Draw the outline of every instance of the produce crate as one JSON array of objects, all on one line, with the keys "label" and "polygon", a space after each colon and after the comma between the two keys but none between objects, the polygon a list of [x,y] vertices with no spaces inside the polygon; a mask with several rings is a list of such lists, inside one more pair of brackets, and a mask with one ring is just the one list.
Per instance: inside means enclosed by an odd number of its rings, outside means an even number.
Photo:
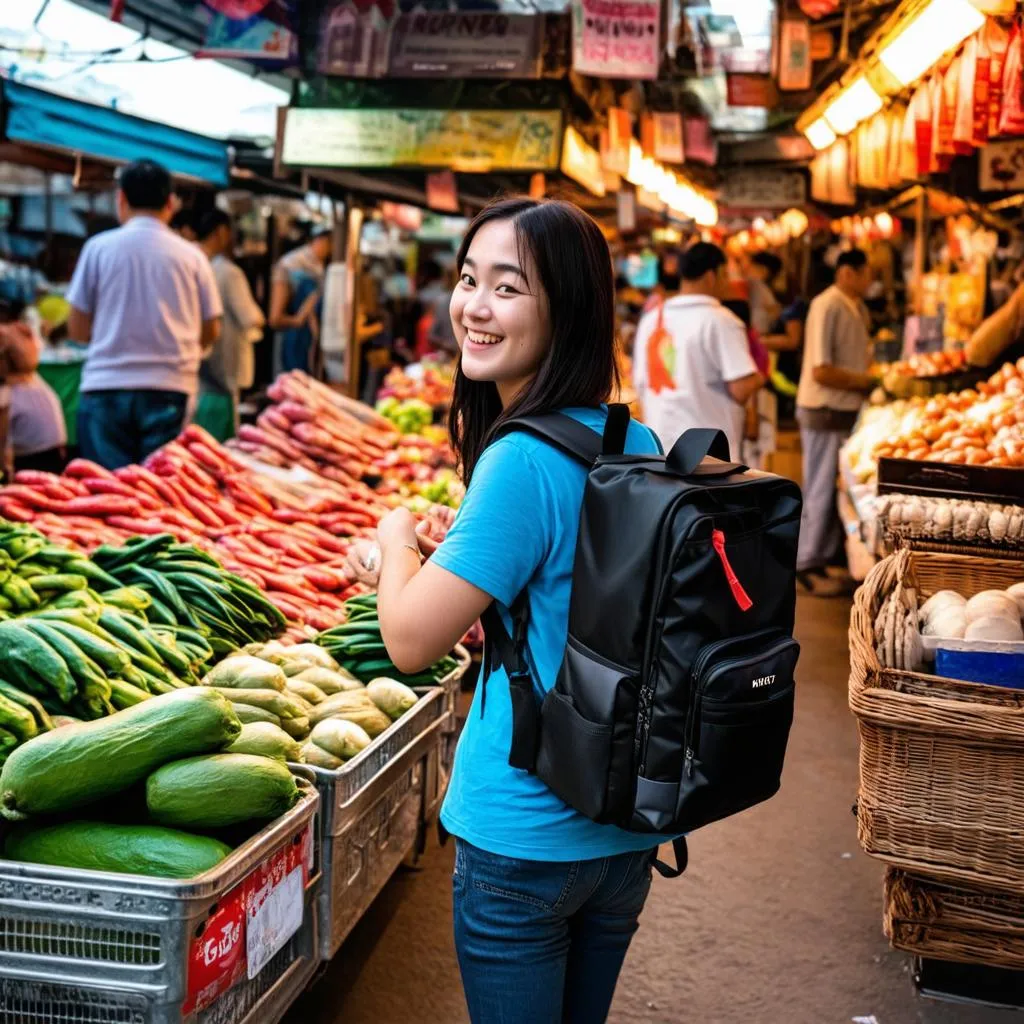
[{"label": "produce crate", "polygon": [[[275,1024],[317,970],[317,897],[320,878],[316,861],[316,817],[320,797],[310,781],[299,779],[302,798],[294,808],[237,849],[221,863],[195,880],[182,881],[0,861],[0,1021],[21,1024],[87,1024],[125,1021],[140,1024]],[[255,897],[261,909],[252,917]]]},{"label": "produce crate", "polygon": [[449,696],[445,688],[427,688],[416,705],[373,743],[339,769],[332,771],[306,766],[312,772],[321,796],[321,841],[323,880],[319,898],[320,957],[328,961],[416,843],[422,831],[428,798],[426,786],[429,762],[440,751],[449,721]]},{"label": "produce crate", "polygon": [[1019,970],[1024,968],[1024,896],[951,886],[933,879],[890,868],[887,872],[884,891],[884,930],[893,947],[925,957],[965,963],[980,963]]},{"label": "produce crate", "polygon": [[884,668],[875,653],[873,625],[880,606],[898,579],[916,588],[920,599],[948,586],[967,596],[1020,579],[1020,563],[902,550],[876,565],[855,597],[849,636],[851,663],[849,700],[860,734],[859,792],[857,810],[859,839],[866,852],[897,867],[955,884],[1024,895],[1024,756],[1024,691]]}]

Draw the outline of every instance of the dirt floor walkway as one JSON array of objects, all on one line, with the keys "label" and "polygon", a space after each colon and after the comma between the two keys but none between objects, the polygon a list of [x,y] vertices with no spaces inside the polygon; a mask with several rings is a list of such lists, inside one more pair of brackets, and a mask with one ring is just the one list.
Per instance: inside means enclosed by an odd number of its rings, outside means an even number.
[{"label": "dirt floor walkway", "polygon": [[[890,951],[881,929],[882,866],[859,852],[852,808],[856,795],[857,735],[846,701],[848,602],[807,598],[799,603],[797,636],[802,645],[796,718],[781,793],[768,804],[699,832],[690,841],[690,868],[680,881],[657,878],[622,974],[610,1021],[619,1024],[843,1024],[862,1018],[868,1024],[1019,1024],[1024,1018],[1010,1012],[937,1002],[915,995],[909,975],[909,957]],[[289,1013],[285,1024],[461,1024],[467,1020],[451,937],[450,884],[453,851],[434,842],[417,870],[398,873],[348,939],[320,981]]]}]

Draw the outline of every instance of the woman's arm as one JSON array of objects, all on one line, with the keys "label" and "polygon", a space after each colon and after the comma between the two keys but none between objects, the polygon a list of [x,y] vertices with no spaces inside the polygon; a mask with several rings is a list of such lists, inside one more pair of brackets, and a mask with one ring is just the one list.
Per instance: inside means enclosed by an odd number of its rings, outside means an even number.
[{"label": "woman's arm", "polygon": [[320,296],[319,290],[312,292],[295,314],[288,314],[287,309],[291,295],[291,287],[287,279],[274,279],[272,286],[268,322],[268,326],[276,330],[280,330],[305,326],[315,312],[315,308]]},{"label": "woman's arm", "polygon": [[401,508],[392,512],[381,521],[377,531],[382,560],[378,590],[378,613],[382,637],[392,661],[403,674],[415,674],[449,653],[492,602],[489,594],[446,570],[428,562],[421,565],[414,517],[408,510]]}]

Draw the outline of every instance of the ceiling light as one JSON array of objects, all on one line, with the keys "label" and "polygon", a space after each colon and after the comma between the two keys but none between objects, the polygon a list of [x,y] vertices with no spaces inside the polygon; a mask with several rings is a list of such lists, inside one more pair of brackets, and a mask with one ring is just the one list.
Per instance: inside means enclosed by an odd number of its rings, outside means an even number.
[{"label": "ceiling light", "polygon": [[827,148],[835,142],[837,137],[834,131],[823,117],[820,117],[804,130],[804,134],[813,147],[817,150],[822,150]]},{"label": "ceiling light", "polygon": [[882,106],[882,99],[862,75],[839,94],[837,98],[827,107],[824,115],[830,127],[839,135],[847,135],[862,121],[878,112]]},{"label": "ceiling light", "polygon": [[932,0],[879,54],[880,61],[904,87],[909,85],[919,78],[946,53],[984,25],[985,16],[967,0]]}]

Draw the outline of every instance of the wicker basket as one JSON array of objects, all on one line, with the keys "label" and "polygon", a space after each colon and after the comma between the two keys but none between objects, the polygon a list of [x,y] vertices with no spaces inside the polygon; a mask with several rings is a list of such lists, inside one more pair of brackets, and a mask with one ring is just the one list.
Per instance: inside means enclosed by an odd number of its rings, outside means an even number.
[{"label": "wicker basket", "polygon": [[924,957],[1024,970],[1024,898],[1018,895],[949,886],[937,881],[890,868],[886,875],[883,923],[885,933],[893,947]]},{"label": "wicker basket", "polygon": [[902,550],[875,566],[855,597],[850,630],[850,706],[857,719],[860,738],[859,839],[866,852],[899,867],[955,883],[1024,894],[1024,692],[883,668],[874,653],[873,626],[878,609],[898,578],[917,586],[921,597],[948,586],[970,594],[1020,579],[1016,563]]}]

